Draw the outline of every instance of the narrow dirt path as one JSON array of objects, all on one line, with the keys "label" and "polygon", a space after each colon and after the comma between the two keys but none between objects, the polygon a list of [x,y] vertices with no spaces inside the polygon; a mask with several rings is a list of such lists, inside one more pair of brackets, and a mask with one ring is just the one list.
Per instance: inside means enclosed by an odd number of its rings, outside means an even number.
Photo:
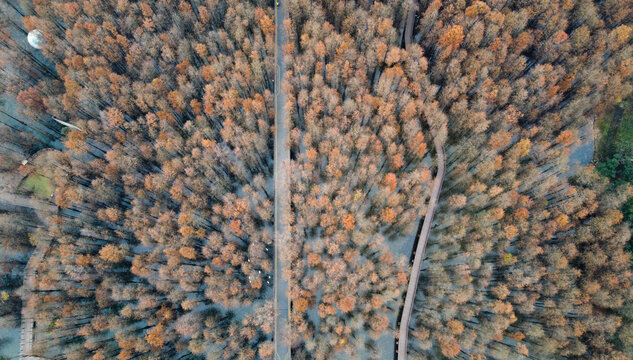
[{"label": "narrow dirt path", "polygon": [[45,213],[43,214],[53,213],[57,211],[57,207],[49,202],[39,201],[30,197],[21,195],[13,194],[2,192],[0,195],[0,205],[8,205],[14,207],[19,207],[31,209],[39,213]]}]

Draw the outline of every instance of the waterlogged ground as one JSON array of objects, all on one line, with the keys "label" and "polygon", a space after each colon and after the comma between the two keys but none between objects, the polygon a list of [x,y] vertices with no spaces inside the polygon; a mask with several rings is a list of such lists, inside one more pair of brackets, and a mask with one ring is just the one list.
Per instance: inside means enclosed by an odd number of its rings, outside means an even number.
[{"label": "waterlogged ground", "polygon": [[10,328],[0,329],[0,359],[2,359],[2,356],[12,359],[17,358],[19,354],[20,329],[18,326],[14,328]]}]

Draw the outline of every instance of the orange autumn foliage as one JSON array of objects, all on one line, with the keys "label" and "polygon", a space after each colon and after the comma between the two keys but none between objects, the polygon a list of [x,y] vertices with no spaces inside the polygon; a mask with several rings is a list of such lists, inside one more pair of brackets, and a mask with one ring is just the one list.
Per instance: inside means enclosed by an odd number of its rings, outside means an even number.
[{"label": "orange autumn foliage", "polygon": [[505,237],[509,240],[512,239],[518,235],[519,233],[517,227],[513,225],[509,225],[504,228]]},{"label": "orange autumn foliage", "polygon": [[346,313],[350,312],[354,309],[356,301],[356,298],[348,295],[340,299],[337,303],[338,308],[343,312]]},{"label": "orange autumn foliage", "polygon": [[373,294],[371,298],[371,302],[372,306],[374,309],[378,309],[383,305],[383,301],[382,297],[377,294]]},{"label": "orange autumn foliage", "polygon": [[391,223],[395,222],[396,218],[396,213],[392,208],[386,207],[388,208],[384,208],[381,212],[381,218],[383,222],[387,223]]},{"label": "orange autumn foliage", "polygon": [[119,262],[123,260],[125,256],[124,250],[114,245],[105,245],[99,252],[99,257],[104,260],[115,263]]},{"label": "orange autumn foliage", "polygon": [[464,28],[460,25],[453,25],[446,30],[440,37],[439,42],[440,45],[446,47],[455,48],[459,47],[462,43],[464,39]]},{"label": "orange autumn foliage", "polygon": [[451,331],[454,335],[458,335],[462,333],[464,329],[464,325],[460,321],[456,320],[451,320],[447,322],[447,326]]},{"label": "orange autumn foliage", "polygon": [[165,330],[163,325],[160,323],[149,330],[148,330],[145,336],[145,340],[152,346],[162,348],[165,342],[164,333]]},{"label": "orange autumn foliage", "polygon": [[462,348],[454,341],[447,342],[445,341],[441,341],[440,344],[440,348],[443,355],[449,358],[453,358],[457,356]]},{"label": "orange autumn foliage", "polygon": [[294,309],[301,313],[306,311],[308,307],[308,300],[302,297],[299,298],[293,302],[293,305]]},{"label": "orange autumn foliage", "polygon": [[572,144],[573,140],[573,135],[571,131],[569,130],[563,130],[555,140],[557,144],[558,143],[568,146]]},{"label": "orange autumn foliage", "polygon": [[320,264],[322,259],[321,256],[321,255],[314,253],[309,253],[307,256],[307,258],[309,266],[314,267],[315,267]]},{"label": "orange autumn foliage", "polygon": [[397,186],[397,179],[395,174],[393,173],[387,173],[384,178],[383,181],[383,185],[385,185],[389,190],[391,192],[395,190]]},{"label": "orange autumn foliage", "polygon": [[355,228],[355,218],[353,214],[347,214],[343,216],[342,223],[344,228],[351,231],[352,230]]},{"label": "orange autumn foliage", "polygon": [[521,221],[519,220],[524,220],[528,218],[529,216],[529,212],[525,207],[524,209],[523,207],[516,210],[515,209],[514,215],[515,219]]},{"label": "orange autumn foliage", "polygon": [[196,257],[196,252],[194,248],[192,247],[181,247],[179,250],[179,254],[186,259],[195,260],[197,256]]}]

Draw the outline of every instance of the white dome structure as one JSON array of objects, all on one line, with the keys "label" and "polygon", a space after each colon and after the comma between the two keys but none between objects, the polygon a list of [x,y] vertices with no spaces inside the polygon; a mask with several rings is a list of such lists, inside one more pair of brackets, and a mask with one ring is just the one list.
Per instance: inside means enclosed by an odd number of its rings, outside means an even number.
[{"label": "white dome structure", "polygon": [[36,29],[34,29],[28,33],[27,38],[28,43],[34,48],[37,49],[41,49],[41,44],[44,43],[44,38],[43,34],[40,30]]}]

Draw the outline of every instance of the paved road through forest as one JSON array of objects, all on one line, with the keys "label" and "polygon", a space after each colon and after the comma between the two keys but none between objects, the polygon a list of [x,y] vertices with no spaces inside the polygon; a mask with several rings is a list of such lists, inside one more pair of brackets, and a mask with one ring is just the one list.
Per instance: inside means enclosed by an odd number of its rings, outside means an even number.
[{"label": "paved road through forest", "polygon": [[276,40],[275,51],[275,111],[274,174],[275,197],[274,206],[274,236],[275,240],[274,269],[274,336],[275,360],[285,360],[291,358],[290,347],[286,340],[290,328],[289,324],[290,301],[288,295],[288,282],[283,277],[284,267],[288,265],[283,261],[284,244],[290,239],[287,224],[287,212],[289,208],[289,183],[287,166],[290,160],[290,153],[287,146],[288,140],[288,125],[284,109],[286,101],[286,95],[282,92],[281,84],[285,70],[285,65],[283,59],[283,45],[286,41],[286,36],[283,26],[283,22],[288,16],[285,2],[280,0],[275,7]]}]

